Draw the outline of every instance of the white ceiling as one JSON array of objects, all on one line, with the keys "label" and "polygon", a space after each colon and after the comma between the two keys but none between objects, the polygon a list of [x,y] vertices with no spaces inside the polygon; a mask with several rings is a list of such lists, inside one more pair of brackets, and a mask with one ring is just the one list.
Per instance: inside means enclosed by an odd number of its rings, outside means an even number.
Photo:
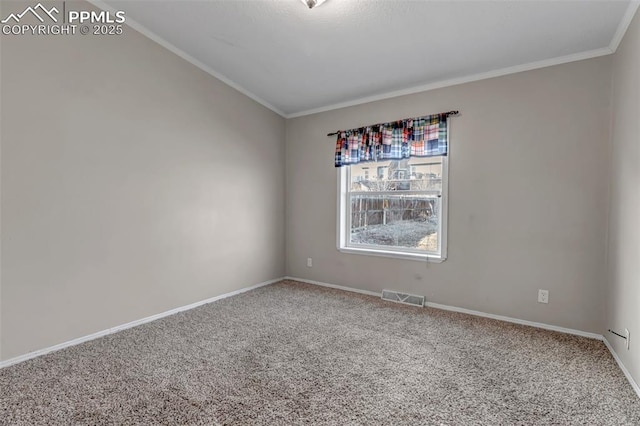
[{"label": "white ceiling", "polygon": [[137,0],[92,0],[100,7],[124,10],[130,25],[283,116],[290,117],[427,89],[612,53],[617,47],[639,3],[626,0],[444,1],[374,0],[331,0],[310,11],[298,0],[218,0],[200,1],[178,0],[151,1]]}]

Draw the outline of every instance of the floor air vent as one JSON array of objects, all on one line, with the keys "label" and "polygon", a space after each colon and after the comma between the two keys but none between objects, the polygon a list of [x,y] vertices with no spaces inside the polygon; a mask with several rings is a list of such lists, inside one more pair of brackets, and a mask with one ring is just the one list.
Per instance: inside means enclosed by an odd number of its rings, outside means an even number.
[{"label": "floor air vent", "polygon": [[423,307],[425,299],[424,296],[413,295],[409,294],[402,293],[390,290],[382,290],[382,299],[384,300],[416,306]]}]

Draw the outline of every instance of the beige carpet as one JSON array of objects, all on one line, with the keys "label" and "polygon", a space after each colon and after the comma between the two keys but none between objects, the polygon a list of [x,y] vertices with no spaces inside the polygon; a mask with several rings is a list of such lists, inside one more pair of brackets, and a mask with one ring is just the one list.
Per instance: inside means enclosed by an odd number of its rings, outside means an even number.
[{"label": "beige carpet", "polygon": [[640,401],[602,342],[579,337],[433,309],[408,307],[384,302],[377,298],[285,281],[0,370],[0,424],[5,425],[255,425],[617,425],[640,425]]}]

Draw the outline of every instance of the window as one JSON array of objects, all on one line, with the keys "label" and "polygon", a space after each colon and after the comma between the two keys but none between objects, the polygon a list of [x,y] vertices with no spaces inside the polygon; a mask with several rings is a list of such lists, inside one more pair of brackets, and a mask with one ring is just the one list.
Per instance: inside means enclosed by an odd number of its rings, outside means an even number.
[{"label": "window", "polygon": [[[355,164],[339,168],[338,249],[347,252],[422,260],[429,259],[442,262],[446,257],[447,177],[448,156],[440,156],[425,158],[415,157],[399,160],[386,160],[378,162]],[[369,177],[369,169],[378,170],[375,176]]]}]

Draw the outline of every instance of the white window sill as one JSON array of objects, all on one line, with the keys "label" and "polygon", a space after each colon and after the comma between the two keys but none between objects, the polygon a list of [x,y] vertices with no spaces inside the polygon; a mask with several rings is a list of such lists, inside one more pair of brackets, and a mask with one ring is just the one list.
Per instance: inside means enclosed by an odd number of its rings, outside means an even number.
[{"label": "white window sill", "polygon": [[394,258],[398,259],[419,261],[433,263],[443,263],[447,258],[434,255],[389,251],[375,249],[371,249],[347,247],[341,247],[337,249],[343,253],[364,255],[382,257]]}]

